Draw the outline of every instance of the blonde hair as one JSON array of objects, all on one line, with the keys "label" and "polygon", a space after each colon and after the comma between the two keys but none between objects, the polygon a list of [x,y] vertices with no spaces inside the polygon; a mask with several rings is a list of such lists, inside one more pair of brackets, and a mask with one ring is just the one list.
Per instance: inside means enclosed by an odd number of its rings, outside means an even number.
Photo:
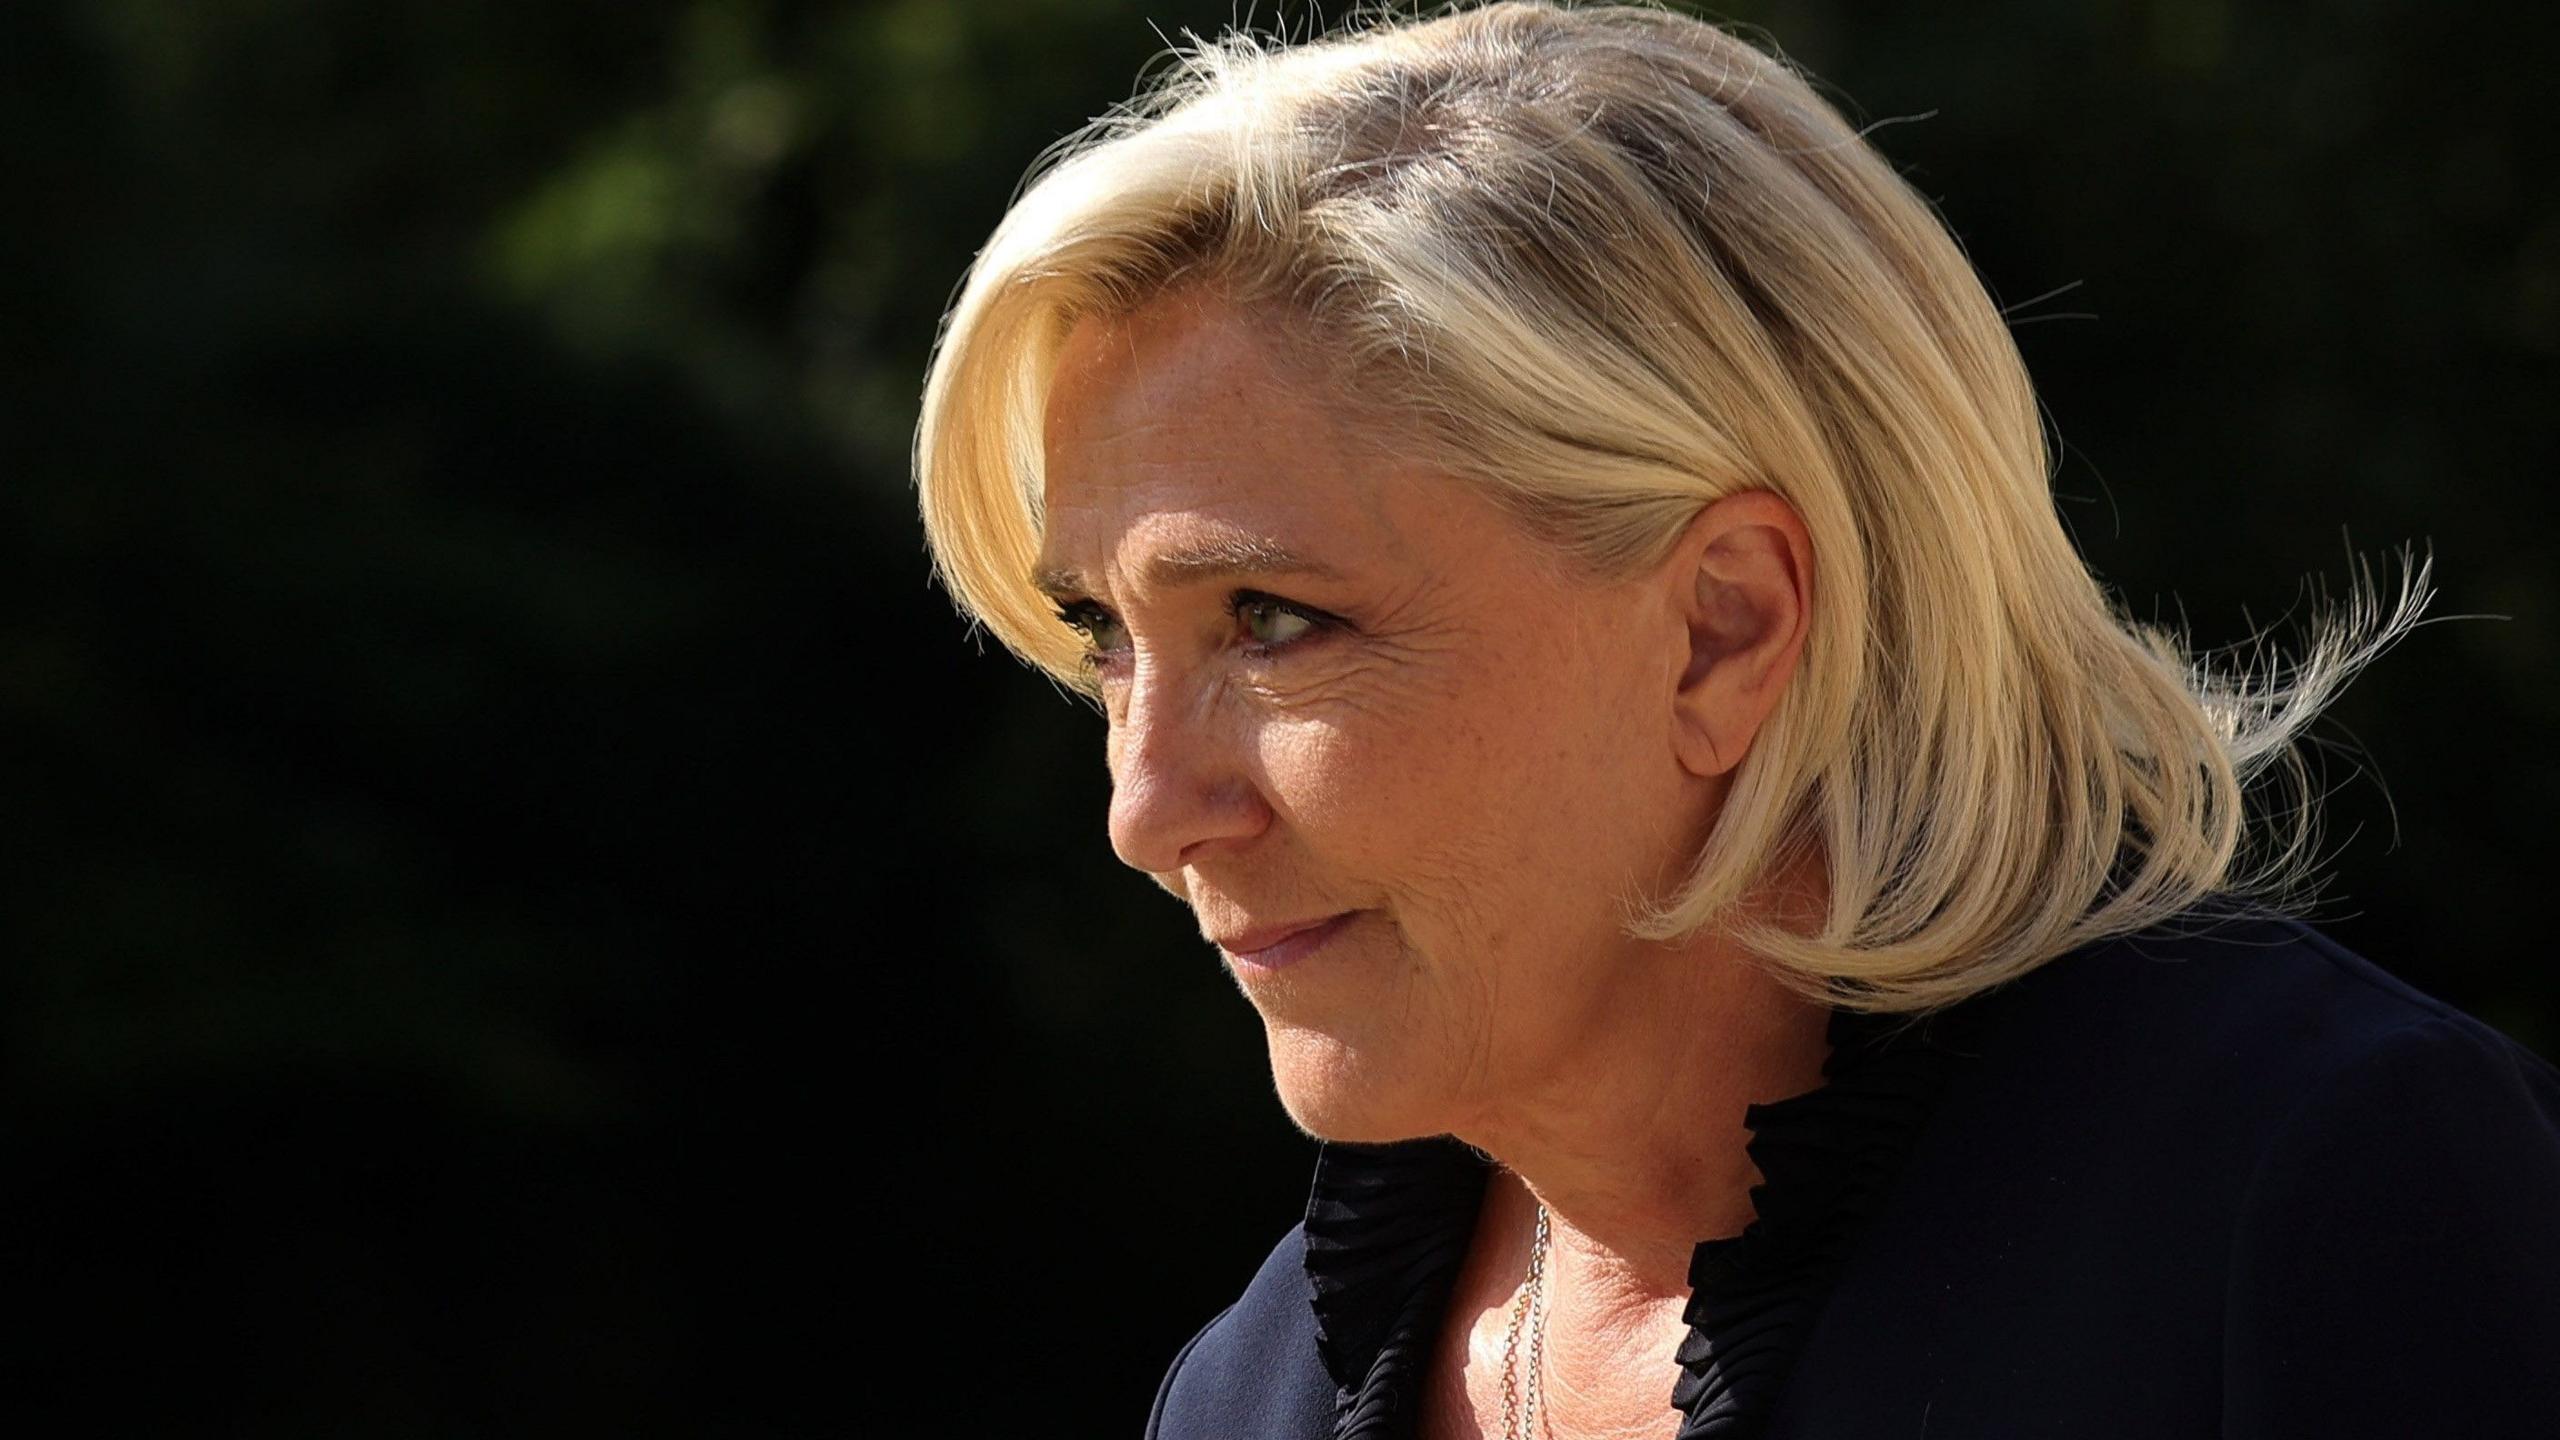
[{"label": "blonde hair", "polygon": [[[2355,672],[2404,634],[2429,598],[2424,565],[2380,629],[2359,592],[2286,678],[2218,673],[2169,632],[2123,615],[2080,560],[2053,506],[2041,413],[2007,324],[1938,215],[1789,62],[1707,22],[1648,6],[1508,1],[1403,18],[1386,13],[1291,47],[1240,32],[1193,44],[1161,80],[1046,153],[977,258],[945,323],[925,389],[914,464],[936,574],[964,613],[1055,680],[1090,696],[1078,641],[1030,584],[1042,528],[1042,418],[1060,340],[1085,315],[1119,316],[1185,282],[1269,311],[1384,435],[1417,441],[1595,580],[1627,575],[1661,557],[1703,505],[1763,488],[1794,506],[1814,540],[1817,584],[1801,666],[1738,769],[1713,837],[1676,894],[1626,908],[1629,935],[1660,942],[1719,925],[1801,995],[1872,1012],[1933,1010],[2062,954],[2217,902],[2288,898],[2317,825],[2307,797],[2285,842],[2247,864],[2245,785],[2278,761],[2303,779],[2293,740]],[[1828,912],[1810,933],[1761,920],[1753,896],[1808,856],[1828,875]]]}]

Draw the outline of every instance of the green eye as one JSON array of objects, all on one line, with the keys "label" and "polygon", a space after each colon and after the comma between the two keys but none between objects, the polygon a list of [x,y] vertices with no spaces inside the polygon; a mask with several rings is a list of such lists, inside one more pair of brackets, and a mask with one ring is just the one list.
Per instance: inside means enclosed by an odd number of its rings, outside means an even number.
[{"label": "green eye", "polygon": [[[1273,648],[1287,644],[1317,627],[1311,618],[1282,602],[1259,599],[1238,606],[1238,614],[1255,634],[1257,641]],[[1264,633],[1266,629],[1277,633]]]},{"label": "green eye", "polygon": [[1230,598],[1228,611],[1247,627],[1254,640],[1242,648],[1254,659],[1270,659],[1337,623],[1324,614],[1261,592],[1239,589]]},{"label": "green eye", "polygon": [[1057,605],[1060,621],[1084,637],[1091,652],[1105,652],[1117,647],[1106,642],[1106,634],[1116,631],[1118,622],[1101,606],[1090,600],[1078,600]]},{"label": "green eye", "polygon": [[[1341,623],[1323,613],[1258,591],[1238,590],[1229,597],[1226,609],[1250,638],[1240,649],[1253,660],[1269,660]],[[1107,609],[1089,598],[1056,602],[1058,620],[1083,638],[1087,647],[1082,660],[1089,669],[1112,666],[1122,660],[1127,642],[1124,627]]]}]

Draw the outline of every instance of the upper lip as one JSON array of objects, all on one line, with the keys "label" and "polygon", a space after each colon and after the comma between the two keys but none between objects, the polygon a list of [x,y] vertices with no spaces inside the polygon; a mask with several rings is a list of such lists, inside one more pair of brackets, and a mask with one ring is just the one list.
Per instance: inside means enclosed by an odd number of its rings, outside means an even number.
[{"label": "upper lip", "polygon": [[1269,948],[1293,936],[1329,923],[1352,912],[1338,912],[1306,920],[1250,929],[1216,937],[1215,943],[1230,953],[1247,954]]}]

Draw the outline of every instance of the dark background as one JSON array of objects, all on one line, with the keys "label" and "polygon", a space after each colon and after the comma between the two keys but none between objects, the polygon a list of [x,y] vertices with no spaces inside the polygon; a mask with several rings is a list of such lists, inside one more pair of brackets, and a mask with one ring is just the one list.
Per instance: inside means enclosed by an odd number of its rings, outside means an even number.
[{"label": "dark background", "polygon": [[[719,0],[87,0],[0,6],[0,305],[0,901],[9,1374],[19,1433],[202,1435],[1134,1435],[1171,1351],[1234,1293],[1302,1204],[1311,1151],[1272,1098],[1259,1026],[1178,904],[1110,856],[1098,719],[962,626],[928,577],[905,464],[929,337],[965,266],[1037,150],[1122,96],[1167,36],[1278,15],[1174,0],[930,0],[822,6]],[[2560,974],[2538,942],[2560,676],[2553,408],[2560,325],[2551,6],[2475,1],[1894,4],[1735,4],[1831,85],[1959,232],[2017,330],[2062,439],[2061,508],[2090,563],[2136,610],[2226,647],[2264,626],[2288,652],[2364,563],[2396,595],[2402,545],[2434,555],[2442,616],[2380,661],[2317,732],[2336,883],[2319,919],[2339,939],[2542,1051],[2560,1055]]]}]

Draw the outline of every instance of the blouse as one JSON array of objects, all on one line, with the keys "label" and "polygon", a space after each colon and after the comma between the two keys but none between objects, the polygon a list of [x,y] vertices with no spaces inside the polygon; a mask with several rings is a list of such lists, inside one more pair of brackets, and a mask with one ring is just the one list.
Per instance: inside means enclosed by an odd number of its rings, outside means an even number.
[{"label": "blouse", "polygon": [[[2485,1023],[2413,988],[2305,923],[2253,910],[2207,920],[2200,912],[2079,950],[1918,1020],[1834,1008],[1821,1084],[1745,1111],[1755,1217],[1741,1233],[1696,1245],[1676,1369],[1662,1378],[1681,1440],[1969,1440],[1973,1437],[2323,1437],[2560,1437],[2560,1070]],[[1424,1375],[1491,1167],[1473,1148],[1443,1135],[1387,1145],[1320,1144],[1306,1208],[1234,1300],[1173,1356],[1146,1422],[1146,1440],[1392,1440],[1413,1435]]]}]

